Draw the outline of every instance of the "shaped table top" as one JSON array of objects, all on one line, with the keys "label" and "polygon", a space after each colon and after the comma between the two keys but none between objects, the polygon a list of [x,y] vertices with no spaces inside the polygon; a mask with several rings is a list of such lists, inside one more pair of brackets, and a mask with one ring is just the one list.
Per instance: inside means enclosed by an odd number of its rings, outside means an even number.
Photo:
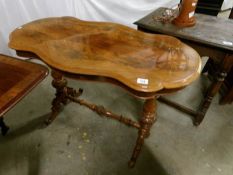
[{"label": "shaped table top", "polygon": [[177,39],[173,37],[162,35],[154,35],[141,32],[119,24],[102,22],[86,22],[73,17],[59,17],[57,18],[46,18],[31,22],[18,28],[11,33],[9,47],[18,51],[27,51],[36,54],[43,61],[51,67],[66,72],[74,74],[91,75],[102,76],[115,79],[129,87],[137,91],[146,92],[155,92],[164,89],[178,88],[186,86],[197,78],[200,72],[201,64],[200,57],[197,52]]}]

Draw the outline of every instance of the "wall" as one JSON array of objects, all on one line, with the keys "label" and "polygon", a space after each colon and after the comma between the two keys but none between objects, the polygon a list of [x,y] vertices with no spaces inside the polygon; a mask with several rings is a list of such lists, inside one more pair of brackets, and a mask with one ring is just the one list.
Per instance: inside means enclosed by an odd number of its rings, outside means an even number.
[{"label": "wall", "polygon": [[55,16],[74,16],[81,19],[85,20],[106,21],[110,21],[119,23],[134,27],[133,22],[149,13],[157,8],[163,6],[167,7],[171,7],[177,4],[180,0],[116,0],[118,1],[110,0],[0,0],[0,53],[4,53],[10,55],[14,55],[14,51],[10,50],[7,46],[8,41],[8,37],[11,31],[15,29],[15,28],[33,20],[40,18]]},{"label": "wall", "polygon": [[224,0],[223,5],[222,3],[222,8],[220,9],[225,10],[233,7],[233,0]]}]

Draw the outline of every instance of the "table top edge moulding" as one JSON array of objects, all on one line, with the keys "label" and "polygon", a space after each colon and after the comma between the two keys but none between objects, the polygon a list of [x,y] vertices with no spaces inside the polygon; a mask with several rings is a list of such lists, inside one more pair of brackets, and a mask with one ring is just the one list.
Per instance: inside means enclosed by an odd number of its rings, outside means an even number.
[{"label": "table top edge moulding", "polygon": [[[133,24],[135,24],[139,26],[143,26],[147,28],[152,30],[156,30],[157,32],[177,37],[183,39],[190,40],[198,43],[205,44],[209,46],[220,48],[233,52],[233,20],[221,18],[218,18],[218,17],[195,13],[195,14],[197,21],[195,25],[196,26],[188,27],[184,28],[176,26],[169,22],[164,23],[155,19],[155,16],[159,16],[169,8],[162,7],[140,19]],[[224,35],[221,34],[218,29],[222,26],[225,26],[226,31],[225,31]],[[209,25],[210,27],[211,25],[211,31],[203,31],[203,29],[210,29]],[[202,30],[199,29],[202,28]]]},{"label": "table top edge moulding", "polygon": [[[181,28],[177,27],[170,22],[167,18],[169,18],[167,12],[172,9],[165,8],[161,8],[157,9],[136,22],[133,24],[136,24],[139,30],[150,33],[161,34],[168,34],[175,37],[179,38],[181,41],[190,45],[202,56],[206,56],[210,58],[207,63],[203,68],[202,73],[206,73],[210,71],[214,70],[212,80],[205,93],[204,97],[201,102],[197,110],[193,110],[182,105],[177,102],[173,102],[166,99],[162,97],[159,100],[173,107],[194,117],[194,124],[199,125],[203,120],[211,104],[213,98],[219,91],[227,75],[233,66],[233,20],[229,19],[225,19],[203,14],[195,14],[197,22],[195,26],[191,27]],[[208,62],[214,63],[213,67],[209,66]],[[164,21],[165,17],[167,22]]]},{"label": "table top edge moulding", "polygon": [[29,23],[18,28],[10,34],[10,38],[9,47],[18,51],[22,51],[31,52],[39,56],[39,58],[51,67],[68,73],[108,77],[119,81],[129,87],[137,91],[144,92],[156,92],[163,89],[168,89],[184,87],[196,79],[200,75],[201,62],[200,57],[195,50],[173,37],[162,35],[147,34],[125,26],[118,24],[106,22],[92,22],[82,21],[73,17],[55,17],[53,18],[46,18]]}]

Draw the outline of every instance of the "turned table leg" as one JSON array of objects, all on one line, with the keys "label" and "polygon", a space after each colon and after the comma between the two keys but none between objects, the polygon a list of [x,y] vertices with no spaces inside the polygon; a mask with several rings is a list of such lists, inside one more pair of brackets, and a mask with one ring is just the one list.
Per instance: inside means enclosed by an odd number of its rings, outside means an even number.
[{"label": "turned table leg", "polygon": [[62,106],[62,104],[66,104],[67,102],[66,94],[65,93],[65,89],[67,85],[67,81],[62,75],[62,74],[57,71],[52,70],[51,75],[53,78],[52,85],[56,90],[55,98],[54,98],[52,102],[52,106],[51,110],[52,110],[50,117],[44,122],[48,125],[56,118],[60,111]]},{"label": "turned table leg", "polygon": [[233,55],[227,55],[222,62],[221,69],[220,67],[219,71],[214,78],[214,82],[212,83],[205,96],[203,101],[200,106],[198,112],[197,110],[197,115],[195,116],[194,125],[198,126],[202,121],[203,120],[206,113],[211,103],[214,96],[216,95],[224,81],[227,74],[230,70],[233,64]]},{"label": "turned table leg", "polygon": [[156,99],[154,98],[150,98],[152,99],[147,99],[144,104],[143,109],[143,114],[141,119],[140,122],[141,127],[140,128],[138,132],[138,136],[134,150],[131,158],[129,162],[129,167],[133,168],[139,155],[144,142],[144,139],[150,136],[150,130],[153,124],[156,120]]},{"label": "turned table leg", "polygon": [[4,122],[3,116],[2,118],[0,115],[0,124],[1,132],[3,136],[6,135],[9,129],[9,128]]},{"label": "turned table leg", "polygon": [[53,78],[52,85],[56,90],[55,98],[53,99],[52,103],[51,114],[47,120],[44,122],[48,125],[51,124],[54,119],[56,118],[60,111],[62,107],[62,105],[66,105],[68,102],[70,97],[76,98],[77,97],[81,95],[83,91],[82,89],[79,89],[78,92],[74,89],[70,87],[67,87],[67,81],[59,71],[52,70],[51,75]]}]

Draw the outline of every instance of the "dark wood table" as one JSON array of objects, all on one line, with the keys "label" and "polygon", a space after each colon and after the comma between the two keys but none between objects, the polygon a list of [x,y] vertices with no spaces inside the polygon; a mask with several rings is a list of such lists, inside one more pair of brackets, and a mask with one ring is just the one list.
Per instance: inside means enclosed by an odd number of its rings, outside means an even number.
[{"label": "dark wood table", "polygon": [[[90,22],[82,21],[76,18],[68,17],[62,17],[60,18],[48,18],[35,21],[24,25],[11,33],[9,46],[17,51],[18,54],[28,57],[37,57],[51,67],[53,80],[52,84],[56,89],[56,96],[52,103],[52,112],[47,122],[48,125],[56,118],[62,106],[69,100],[85,106],[103,116],[117,120],[127,125],[138,129],[138,136],[132,156],[129,163],[130,168],[134,166],[143,144],[145,138],[149,137],[151,127],[156,122],[156,100],[158,96],[174,92],[185,87],[195,80],[200,75],[201,62],[200,57],[197,52],[177,39],[173,37],[161,35],[153,35],[141,32],[119,24],[99,22]],[[138,98],[145,99],[141,120],[137,121],[132,120],[120,115],[115,114],[101,106],[96,105],[79,98],[82,93],[82,90],[77,91],[72,88],[67,86],[67,81],[64,77],[70,77],[76,79],[98,81],[112,83],[125,89],[131,94]]]},{"label": "dark wood table", "polygon": [[[221,104],[223,105],[229,103],[227,104],[233,103],[233,67],[232,67],[225,80],[222,89],[221,87],[222,97],[220,101],[220,105]],[[232,7],[231,12],[229,16],[229,19],[233,21],[233,9]]]},{"label": "dark wood table", "polygon": [[4,114],[8,111],[18,102],[26,95],[41,81],[45,78],[48,72],[48,69],[44,66],[37,64],[32,63],[25,61],[20,60],[12,57],[0,54],[0,125],[2,132],[3,135],[5,135],[9,128],[9,127],[4,124],[3,118]]},{"label": "dark wood table", "polygon": [[233,20],[219,18],[212,16],[201,14],[195,14],[197,21],[196,25],[192,27],[184,28],[180,28],[175,26],[171,23],[164,23],[159,21],[155,19],[163,15],[167,8],[160,8],[134,23],[138,26],[138,30],[144,31],[150,33],[159,33],[174,36],[180,39],[192,47],[202,56],[208,56],[216,62],[218,66],[214,76],[214,80],[208,89],[202,102],[198,110],[196,111],[193,110],[174,102],[169,101],[163,97],[159,100],[170,105],[176,108],[193,116],[195,121],[194,124],[199,125],[202,121],[211,103],[213,98],[219,90],[225,79],[233,64]]}]

